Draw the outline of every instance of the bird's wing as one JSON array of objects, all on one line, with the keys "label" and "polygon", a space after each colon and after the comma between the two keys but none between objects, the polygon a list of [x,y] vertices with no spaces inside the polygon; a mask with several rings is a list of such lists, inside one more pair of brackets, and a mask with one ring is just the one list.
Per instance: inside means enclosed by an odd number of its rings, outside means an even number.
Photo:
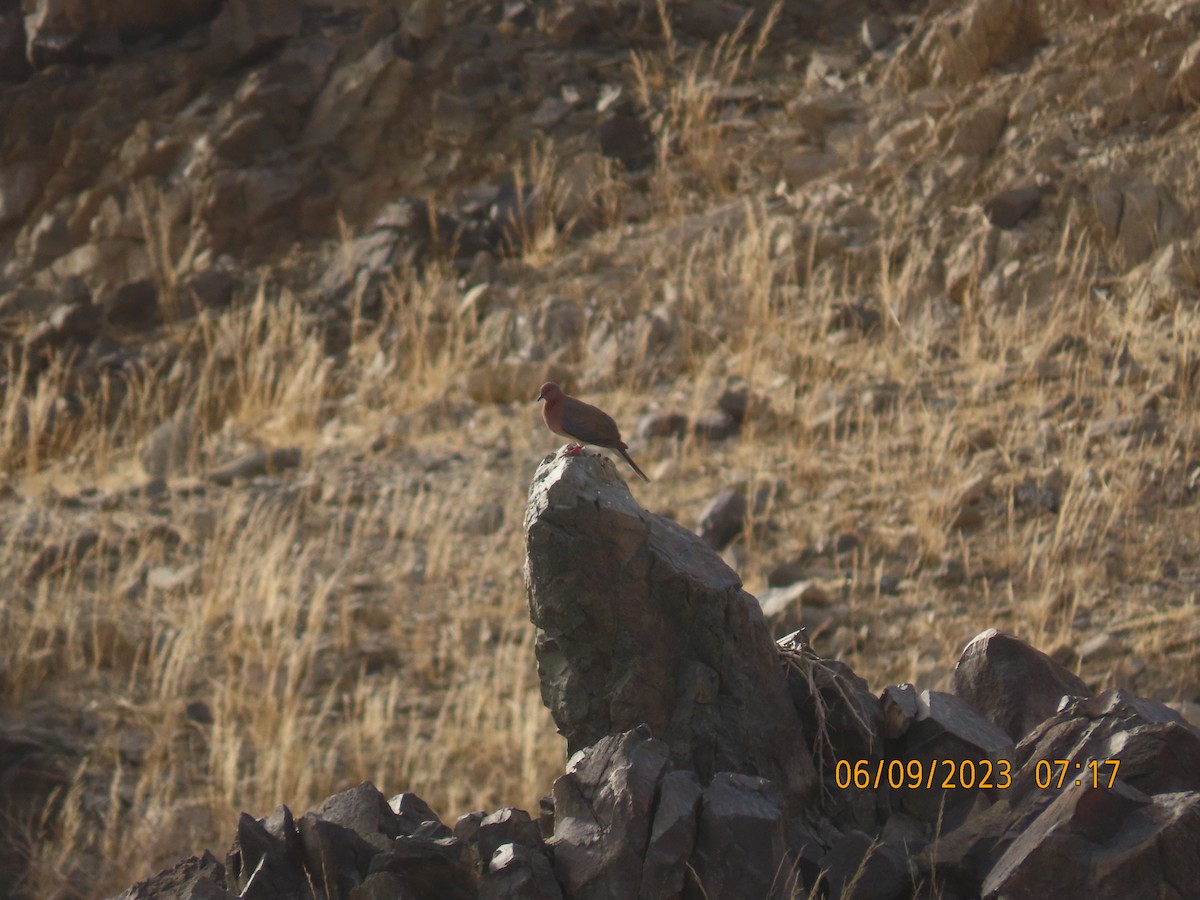
[{"label": "bird's wing", "polygon": [[600,409],[573,398],[565,398],[562,409],[561,425],[565,433],[579,441],[599,446],[611,445],[620,442],[620,432],[614,420]]}]

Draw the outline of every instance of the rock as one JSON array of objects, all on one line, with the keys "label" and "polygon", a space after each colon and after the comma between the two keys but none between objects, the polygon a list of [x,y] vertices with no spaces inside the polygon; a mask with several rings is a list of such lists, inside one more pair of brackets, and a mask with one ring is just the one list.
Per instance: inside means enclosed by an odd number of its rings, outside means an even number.
[{"label": "rock", "polygon": [[880,729],[880,736],[887,740],[894,740],[904,735],[921,714],[921,704],[917,689],[910,683],[888,686],[880,696],[880,703],[882,718]]},{"label": "rock", "polygon": [[1197,870],[1192,849],[1200,843],[1200,796],[1193,794],[1164,794],[1151,798],[1123,782],[1097,785],[1088,782],[1069,782],[1044,812],[1023,829],[989,873],[982,886],[984,896],[1078,896],[1085,885],[1088,897],[1135,897],[1143,894],[1151,884],[1163,896],[1187,897],[1193,891]]},{"label": "rock", "polygon": [[770,624],[774,634],[785,634],[805,627],[813,637],[832,619],[829,608],[831,599],[823,587],[813,581],[800,581],[784,587],[770,588],[758,597],[764,615]]},{"label": "rock", "polygon": [[998,228],[1005,229],[1014,228],[1019,222],[1038,208],[1041,200],[1041,191],[1035,186],[1004,190],[992,196],[984,205],[984,211],[989,223]]},{"label": "rock", "polygon": [[[816,755],[824,763],[825,789],[831,792],[831,809],[846,809],[864,799],[836,784],[835,760],[878,760],[882,747],[879,734],[883,721],[880,701],[870,691],[866,681],[841,661],[820,659],[797,647],[792,639],[784,638],[778,643],[786,650],[788,688],[806,733],[822,734]],[[854,817],[869,825],[874,818],[874,801],[868,797],[866,814]]]},{"label": "rock", "polygon": [[784,800],[776,787],[764,778],[722,772],[715,776],[703,792],[694,859],[692,866],[702,886],[703,896],[714,899],[718,898],[769,897],[782,873],[790,873],[792,866],[786,840]]},{"label": "rock", "polygon": [[156,427],[145,440],[139,453],[139,459],[146,474],[152,478],[163,478],[187,472],[196,459],[193,454],[197,439],[197,424],[195,415],[189,408],[177,412],[172,418]]},{"label": "rock", "polygon": [[553,790],[556,818],[553,840],[555,873],[571,900],[638,896],[643,863],[642,855],[650,837],[657,783],[668,765],[669,746],[650,737],[649,727],[643,727],[604,738],[573,756],[564,775],[556,779]]},{"label": "rock", "polygon": [[871,14],[863,19],[860,31],[860,36],[864,46],[872,52],[876,52],[884,48],[891,40],[895,33],[895,29],[888,18],[879,14]]},{"label": "rock", "polygon": [[42,215],[29,233],[30,253],[35,265],[43,265],[69,252],[74,245],[66,220],[61,216],[49,212]]},{"label": "rock", "polygon": [[0,165],[0,228],[18,222],[24,218],[34,205],[42,189],[45,174],[42,166],[35,162],[8,162]]},{"label": "rock", "polygon": [[614,106],[609,115],[601,122],[596,131],[601,152],[604,156],[618,160],[626,170],[633,172],[640,171],[653,163],[655,158],[655,145],[652,134],[631,102],[621,102]]},{"label": "rock", "polygon": [[97,336],[101,323],[101,311],[91,303],[90,297],[80,301],[61,304],[50,312],[49,323],[59,341],[83,344],[89,343]]},{"label": "rock", "polygon": [[276,50],[284,43],[299,34],[302,26],[302,9],[288,0],[225,0],[220,7],[220,11],[209,25],[209,51],[214,65],[224,70],[263,58]]},{"label": "rock", "polygon": [[26,11],[25,27],[28,34],[27,54],[34,66],[40,68],[53,63],[77,63],[117,55],[121,41],[134,41],[154,34],[177,35],[212,17],[220,0],[181,0],[175,3],[163,4],[138,0],[125,0],[101,5],[73,0],[32,0],[24,6]]},{"label": "rock", "polygon": [[736,419],[723,409],[715,412],[700,414],[691,424],[692,433],[701,439],[711,441],[723,441],[736,435],[739,429]]},{"label": "rock", "polygon": [[677,896],[682,891],[687,880],[687,869],[696,841],[702,797],[702,790],[694,773],[689,771],[668,771],[661,779],[642,871],[640,896],[657,897]]},{"label": "rock", "polygon": [[102,294],[98,303],[103,308],[105,320],[110,324],[132,328],[145,328],[158,324],[162,321],[158,288],[151,279],[141,279],[133,282],[128,282]]},{"label": "rock", "polygon": [[1093,212],[1106,234],[1115,241],[1127,265],[1132,266],[1144,261],[1158,248],[1187,233],[1186,219],[1173,195],[1157,186],[1145,174],[1139,174],[1129,177],[1111,179],[1108,184],[1094,191],[1092,197]]},{"label": "rock", "polygon": [[270,451],[256,450],[239,457],[208,473],[208,480],[219,485],[230,485],[236,480],[253,478],[274,473],[298,466],[301,460],[301,449],[293,447],[288,448],[279,448]]},{"label": "rock", "polygon": [[[907,780],[902,788],[893,792],[893,804],[915,818],[928,823],[942,822],[952,827],[962,822],[982,794],[978,785],[990,771],[992,786],[997,783],[1001,765],[1015,769],[1013,742],[1006,733],[973,710],[966,702],[951,694],[926,690],[920,694],[918,715],[900,738],[894,741],[885,756],[917,762],[926,783],[913,787]],[[962,775],[964,762],[972,762],[974,776],[968,785]]]},{"label": "rock", "polygon": [[25,54],[26,45],[25,22],[20,4],[10,3],[8,9],[0,11],[0,83],[16,84],[25,81],[33,71]]},{"label": "rock", "polygon": [[983,157],[990,155],[998,142],[1007,124],[1008,114],[1004,107],[996,105],[987,105],[976,109],[968,110],[956,115],[938,129],[939,138],[947,147],[948,152],[970,156]]},{"label": "rock", "polygon": [[717,771],[738,771],[771,778],[788,798],[805,796],[815,783],[801,728],[780,673],[779,655],[756,601],[741,589],[739,579],[701,540],[678,524],[640,509],[610,461],[590,456],[554,458],[540,466],[531,486],[525,521],[526,547],[525,577],[531,618],[537,629],[536,650],[543,698],[572,752],[643,723],[668,747],[673,764],[708,779]]},{"label": "rock", "polygon": [[998,438],[994,430],[986,426],[981,426],[973,429],[966,434],[962,441],[962,450],[968,455],[974,455],[991,449],[997,446]]},{"label": "rock", "polygon": [[762,419],[770,414],[770,404],[766,397],[756,394],[752,394],[746,386],[740,384],[736,384],[723,391],[716,401],[719,409],[729,415],[734,421],[738,428],[742,426],[748,417],[752,419]]},{"label": "rock", "polygon": [[528,812],[510,807],[505,807],[482,818],[475,829],[474,840],[477,844],[480,860],[490,860],[504,844],[515,844],[540,853],[546,852],[538,824],[532,820]]},{"label": "rock", "polygon": [[1014,741],[1019,741],[1044,720],[1054,715],[1064,697],[1087,697],[1092,694],[1084,682],[1050,657],[1019,639],[989,628],[972,639],[963,650],[954,671],[954,690],[957,695],[1003,731]]},{"label": "rock", "polygon": [[960,13],[938,27],[922,46],[930,48],[929,69],[935,84],[962,84],[975,80],[989,68],[1010,63],[1026,55],[1045,40],[1037,0],[971,0]]},{"label": "rock", "polygon": [[407,34],[417,41],[429,41],[436,37],[444,22],[444,0],[415,0],[407,4],[402,15],[401,24]]},{"label": "rock", "polygon": [[831,896],[856,900],[895,900],[906,895],[912,889],[905,859],[892,848],[880,845],[878,841],[862,831],[850,830],[839,839],[822,862],[825,873],[824,879]]},{"label": "rock", "polygon": [[189,273],[181,279],[180,288],[181,296],[190,300],[192,309],[185,308],[182,312],[190,312],[205,309],[219,311],[227,308],[231,305],[234,293],[239,285],[239,279],[234,274],[218,269],[211,268]]},{"label": "rock", "polygon": [[[399,106],[406,95],[412,76],[412,65],[400,55],[394,38],[388,37],[376,44],[364,55],[340,66],[332,73],[314,103],[303,133],[304,144],[319,145],[336,140],[350,130],[358,131],[371,122],[386,120]],[[373,143],[366,151],[356,151],[356,162],[359,168],[369,165],[374,156],[375,147]]]},{"label": "rock", "polygon": [[801,147],[784,154],[781,163],[781,175],[792,188],[797,188],[838,170],[842,165],[840,158],[833,153],[812,148]]},{"label": "rock", "polygon": [[225,868],[208,850],[200,857],[191,857],[145,881],[140,882],[115,897],[111,900],[232,900],[236,896],[223,888],[226,882]]},{"label": "rock", "polygon": [[561,887],[555,877],[552,864],[545,853],[511,842],[506,842],[496,849],[485,868],[479,885],[478,900],[562,900],[563,896]]},{"label": "rock", "polygon": [[745,495],[740,491],[730,488],[724,490],[711,500],[701,513],[697,526],[697,532],[706,545],[717,551],[722,550],[742,532],[748,511],[748,505]]},{"label": "rock", "polygon": [[1190,45],[1184,53],[1173,77],[1172,86],[1182,104],[1190,106],[1200,105],[1200,39]]},{"label": "rock", "polygon": [[474,535],[488,535],[496,533],[503,525],[505,516],[504,507],[497,503],[488,503],[472,511],[462,524],[463,532]]},{"label": "rock", "polygon": [[689,422],[688,417],[682,413],[663,411],[656,411],[645,414],[639,421],[637,432],[640,438],[667,437],[684,437],[688,430]]}]

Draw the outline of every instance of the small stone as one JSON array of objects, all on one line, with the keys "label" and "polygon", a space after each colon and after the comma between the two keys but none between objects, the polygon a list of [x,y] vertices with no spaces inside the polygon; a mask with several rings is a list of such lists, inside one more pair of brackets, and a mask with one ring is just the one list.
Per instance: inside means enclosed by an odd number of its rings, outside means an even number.
[{"label": "small stone", "polygon": [[474,511],[463,523],[463,530],[469,534],[483,536],[497,533],[504,523],[504,507],[498,503],[489,503]]},{"label": "small stone", "polygon": [[700,415],[692,424],[692,431],[695,436],[702,439],[712,441],[720,441],[725,440],[736,435],[738,431],[738,424],[732,416],[724,410]]},{"label": "small stone", "polygon": [[665,411],[653,411],[643,416],[639,422],[637,432],[641,438],[663,437],[681,437],[687,434],[689,422],[687,415],[681,413]]},{"label": "small stone", "polygon": [[700,514],[697,533],[712,548],[719,551],[723,549],[741,533],[748,509],[747,500],[744,494],[734,489],[726,489],[717,495]]},{"label": "small stone", "polygon": [[1038,208],[1041,200],[1041,192],[1036,186],[1005,190],[995,195],[984,204],[984,212],[990,224],[1000,229],[1010,229],[1016,226],[1019,222]]},{"label": "small stone", "polygon": [[872,52],[877,52],[886,46],[895,34],[895,30],[891,22],[887,17],[877,14],[871,14],[864,18],[861,27],[861,38],[865,47]]}]

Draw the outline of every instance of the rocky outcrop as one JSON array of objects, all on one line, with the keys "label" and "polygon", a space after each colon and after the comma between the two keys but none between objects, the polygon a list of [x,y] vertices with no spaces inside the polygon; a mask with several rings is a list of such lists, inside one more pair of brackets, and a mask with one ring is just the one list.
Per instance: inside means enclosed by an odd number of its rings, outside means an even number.
[{"label": "rocky outcrop", "polygon": [[645,724],[667,746],[672,764],[696,772],[706,781],[722,770],[769,777],[790,800],[800,801],[810,794],[816,781],[802,728],[788,694],[779,658],[757,601],[742,589],[739,577],[692,532],[639,506],[614,468],[602,456],[586,455],[576,458],[558,457],[540,467],[531,487],[525,522],[527,552],[525,571],[531,618],[538,631],[536,649],[544,699],[572,753],[604,738]]}]

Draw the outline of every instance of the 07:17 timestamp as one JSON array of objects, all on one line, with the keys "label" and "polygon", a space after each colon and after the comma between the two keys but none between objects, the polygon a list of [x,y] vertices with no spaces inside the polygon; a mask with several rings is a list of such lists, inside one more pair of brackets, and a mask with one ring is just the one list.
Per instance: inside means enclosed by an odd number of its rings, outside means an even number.
[{"label": "07:17 timestamp", "polygon": [[[1072,782],[1076,785],[1090,784],[1092,788],[1103,788],[1112,789],[1115,783],[1120,763],[1120,759],[1094,760],[1084,762],[1061,759],[1054,760],[1038,760],[1035,766],[1035,782],[1040,789],[1054,788],[1059,789]],[[1111,767],[1110,773],[1105,770]]]}]

